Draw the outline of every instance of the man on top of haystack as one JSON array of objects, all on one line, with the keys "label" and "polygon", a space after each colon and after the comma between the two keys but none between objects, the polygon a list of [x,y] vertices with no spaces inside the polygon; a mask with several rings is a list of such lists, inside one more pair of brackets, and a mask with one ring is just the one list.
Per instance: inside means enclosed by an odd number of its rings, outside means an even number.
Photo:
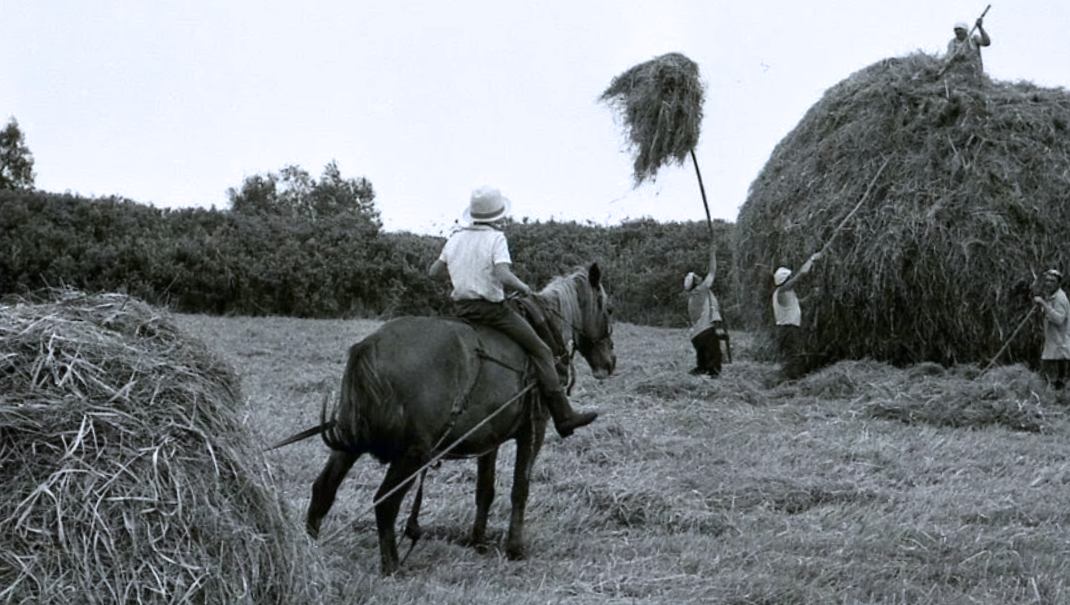
[{"label": "man on top of haystack", "polygon": [[953,69],[958,72],[969,74],[979,80],[983,70],[983,64],[980,47],[988,47],[991,43],[990,37],[983,27],[983,16],[977,19],[975,23],[978,32],[971,36],[967,25],[964,21],[954,24],[955,37],[948,42],[943,71]]}]

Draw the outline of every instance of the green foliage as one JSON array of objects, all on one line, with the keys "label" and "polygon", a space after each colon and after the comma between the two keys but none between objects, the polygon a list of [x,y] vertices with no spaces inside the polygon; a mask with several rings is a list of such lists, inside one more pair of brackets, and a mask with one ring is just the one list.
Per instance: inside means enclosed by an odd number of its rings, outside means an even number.
[{"label": "green foliage", "polygon": [[33,190],[35,175],[33,170],[34,160],[32,154],[25,141],[25,136],[20,130],[16,119],[12,117],[0,132],[0,190]]},{"label": "green foliage", "polygon": [[365,178],[343,178],[336,162],[332,160],[325,167],[319,182],[315,181],[308,172],[297,166],[286,166],[278,173],[257,174],[246,178],[240,190],[229,188],[227,192],[231,210],[246,215],[274,215],[290,218],[303,218],[311,221],[360,219],[365,223],[364,227],[377,232],[382,226],[379,213],[374,204],[375,193],[371,183]]},{"label": "green foliage", "polygon": [[[267,212],[240,212],[198,208],[163,210],[120,198],[88,199],[68,194],[0,191],[0,294],[30,292],[63,284],[90,292],[123,292],[182,312],[324,318],[439,314],[445,310],[450,286],[427,276],[427,268],[440,252],[444,238],[406,233],[385,233],[372,228],[366,216],[342,211],[329,220]],[[676,327],[687,326],[686,301],[681,282],[686,272],[706,273],[710,236],[704,222],[662,224],[645,218],[614,227],[568,222],[508,222],[504,225],[517,274],[536,287],[579,266],[600,263],[618,321]],[[714,287],[730,326],[738,314],[732,274],[732,225],[719,221],[714,224],[720,266]],[[265,181],[246,180],[247,186]]]}]

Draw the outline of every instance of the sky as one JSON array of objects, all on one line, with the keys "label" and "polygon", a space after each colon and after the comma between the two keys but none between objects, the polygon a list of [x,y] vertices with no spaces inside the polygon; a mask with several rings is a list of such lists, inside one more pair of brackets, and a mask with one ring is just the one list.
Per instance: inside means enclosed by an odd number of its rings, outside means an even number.
[{"label": "sky", "polygon": [[[701,136],[695,152],[712,218],[734,222],[749,188],[774,149],[827,89],[874,62],[919,51],[943,54],[956,21],[974,22],[987,4],[960,0],[901,0],[897,2],[718,0],[361,1],[141,0],[1,0],[3,50],[0,54],[0,121],[16,118],[34,157],[37,189],[95,197],[116,195],[160,207],[228,207],[227,188],[239,188],[246,178],[296,164],[318,178],[329,161],[336,161],[344,178],[368,178],[386,230],[443,235],[458,221],[474,187],[496,186],[512,201],[513,217],[610,225],[647,217],[661,222],[706,220],[693,164],[663,166],[655,182],[633,187],[631,150],[615,111],[597,99],[616,74],[668,52],[680,52],[697,63],[707,90]],[[1070,86],[1070,1],[1022,0],[991,7],[983,22],[993,41],[982,53],[990,78],[1064,88]]]}]

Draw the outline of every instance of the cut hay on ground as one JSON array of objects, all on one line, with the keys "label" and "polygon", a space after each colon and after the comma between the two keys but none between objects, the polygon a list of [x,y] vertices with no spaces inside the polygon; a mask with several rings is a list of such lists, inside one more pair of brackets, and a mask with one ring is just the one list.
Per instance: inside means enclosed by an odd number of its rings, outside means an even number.
[{"label": "cut hay on ground", "polygon": [[[797,269],[807,257],[836,235],[813,274],[799,285],[800,295],[815,294],[804,303],[804,326],[808,335],[812,368],[839,360],[870,358],[899,365],[933,362],[946,366],[970,363],[984,365],[997,353],[1029,311],[1034,276],[1051,267],[1070,273],[1070,96],[1065,89],[1045,89],[1028,82],[1005,83],[984,78],[979,84],[952,74],[937,79],[940,59],[921,52],[872,64],[829,89],[779,145],[753,184],[737,221],[737,265],[743,309],[753,309],[749,322],[755,330],[771,331],[772,272],[779,264]],[[1009,364],[1038,357],[1041,331],[1035,323],[1023,329],[999,361]],[[834,230],[858,203],[884,163],[888,162],[869,195],[840,233]]]},{"label": "cut hay on ground", "polygon": [[261,455],[237,417],[240,394],[234,373],[214,359],[201,343],[184,338],[167,316],[136,300],[122,295],[88,295],[63,290],[46,302],[9,301],[0,306],[0,524],[0,603],[311,603],[316,570],[305,541],[294,537]]},{"label": "cut hay on ground", "polygon": [[667,53],[629,69],[614,78],[599,99],[616,110],[627,132],[634,156],[633,177],[635,185],[654,179],[660,167],[672,162],[682,164],[697,145],[700,133],[705,93],[697,64],[681,53]]}]

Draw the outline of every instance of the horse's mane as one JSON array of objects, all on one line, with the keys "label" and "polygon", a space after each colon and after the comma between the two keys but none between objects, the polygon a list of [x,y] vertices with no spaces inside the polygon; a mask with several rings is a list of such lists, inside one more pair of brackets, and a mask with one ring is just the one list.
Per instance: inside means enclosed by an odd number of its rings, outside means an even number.
[{"label": "horse's mane", "polygon": [[588,275],[587,270],[582,267],[578,267],[570,274],[556,277],[544,288],[538,293],[539,297],[551,307],[556,309],[565,321],[566,325],[576,325],[582,316],[580,283],[587,283]]}]

